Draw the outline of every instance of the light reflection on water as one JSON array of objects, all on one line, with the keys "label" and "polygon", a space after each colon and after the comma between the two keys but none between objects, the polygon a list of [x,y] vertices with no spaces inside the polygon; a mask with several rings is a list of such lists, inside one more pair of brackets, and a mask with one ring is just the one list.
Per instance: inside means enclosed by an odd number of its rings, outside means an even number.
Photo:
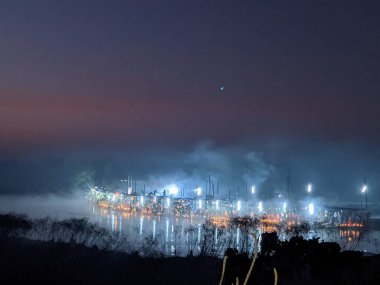
[{"label": "light reflection on water", "polygon": [[[130,237],[135,237],[141,241],[145,237],[149,235],[156,237],[161,237],[167,254],[173,254],[175,250],[184,250],[185,244],[189,242],[189,234],[185,231],[190,227],[196,228],[196,241],[198,245],[198,250],[201,242],[202,234],[202,225],[205,221],[205,218],[198,217],[190,219],[190,218],[159,216],[139,215],[104,209],[93,207],[92,210],[93,215],[91,219],[107,229],[117,233],[122,233]],[[327,235],[322,235],[316,232],[308,234],[306,238],[319,237],[326,241],[334,241],[339,243],[343,249],[350,250],[352,249],[377,253],[379,252],[378,243],[380,240],[380,231],[372,231],[363,238],[360,238],[359,231],[353,230],[336,230],[333,234]],[[234,246],[238,249],[240,248],[242,235],[241,231],[238,227],[233,234],[235,238]],[[220,244],[220,229],[215,228],[213,235],[215,245]],[[261,234],[260,230],[257,234]]]},{"label": "light reflection on water", "polygon": [[113,232],[123,233],[127,235],[139,233],[137,235],[143,236],[148,234],[152,234],[154,238],[158,232],[164,233],[165,241],[168,242],[173,240],[175,231],[179,235],[183,236],[186,228],[190,226],[198,227],[198,240],[200,239],[201,229],[201,225],[205,222],[205,218],[199,218],[199,217],[191,219],[175,217],[140,215],[126,213],[117,211],[101,209],[94,207],[93,210],[93,220],[109,230]]}]

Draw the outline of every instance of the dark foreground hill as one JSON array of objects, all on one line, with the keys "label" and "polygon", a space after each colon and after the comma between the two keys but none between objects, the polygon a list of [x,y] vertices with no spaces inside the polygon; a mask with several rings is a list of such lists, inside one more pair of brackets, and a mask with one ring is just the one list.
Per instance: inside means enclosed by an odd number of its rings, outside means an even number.
[{"label": "dark foreground hill", "polygon": [[[73,219],[61,221],[46,219],[34,221],[22,216],[7,214],[0,216],[0,284],[142,284],[218,284],[222,270],[222,260],[211,256],[207,250],[201,251],[197,257],[163,257],[154,250],[151,243],[146,244],[141,249],[126,252],[113,250],[118,248],[125,249],[127,245],[112,235],[83,219]],[[274,232],[261,234],[260,251],[247,284],[274,284],[274,267],[278,273],[279,284],[378,284],[380,279],[380,255],[363,256],[361,252],[349,251],[342,251],[337,243],[320,241],[316,238],[306,240],[300,235],[296,235],[287,240],[280,240],[277,234]],[[228,258],[222,285],[237,284],[237,276],[242,285],[252,261],[251,253],[229,248],[225,253]],[[210,239],[206,234],[199,245],[205,245]],[[140,257],[139,253],[146,257]]]},{"label": "dark foreground hill", "polygon": [[122,284],[217,284],[221,261],[215,258],[142,258],[136,255],[129,255],[121,253],[94,249],[75,244],[52,243],[15,239],[17,240],[3,240],[1,244],[0,267],[0,284]]},{"label": "dark foreground hill", "polygon": [[[41,242],[19,239],[13,239],[7,238],[0,241],[0,284],[129,284],[218,284],[222,266],[222,260],[208,257],[168,258],[142,258],[136,255],[128,255],[123,253],[100,250],[93,248],[89,248],[76,244]],[[306,267],[291,276],[279,268],[279,284],[378,284],[380,276],[380,256],[362,257],[346,257],[347,263],[335,268],[333,276],[312,276]],[[273,284],[272,274],[273,270],[272,264],[267,262],[263,259],[258,259],[250,284]],[[234,259],[230,259],[230,266],[236,267],[233,271],[243,276],[251,260],[239,256]]]}]

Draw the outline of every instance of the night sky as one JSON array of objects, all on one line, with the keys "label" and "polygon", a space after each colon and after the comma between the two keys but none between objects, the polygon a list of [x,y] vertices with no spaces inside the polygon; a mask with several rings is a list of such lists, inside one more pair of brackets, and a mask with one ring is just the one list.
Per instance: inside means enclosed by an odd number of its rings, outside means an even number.
[{"label": "night sky", "polygon": [[[3,178],[8,175],[10,161],[40,160],[52,156],[64,159],[90,160],[105,159],[119,160],[121,167],[114,172],[124,176],[127,170],[144,179],[156,175],[190,177],[196,172],[199,179],[212,175],[221,179],[243,166],[242,175],[231,175],[227,184],[238,181],[282,188],[290,168],[294,190],[301,192],[309,181],[316,183],[322,196],[336,193],[347,198],[347,192],[355,199],[365,177],[368,181],[370,197],[376,202],[380,200],[380,1],[210,1],[204,0],[176,1],[79,1],[4,1],[0,2],[0,160],[6,162],[1,169]],[[229,167],[217,168],[218,162]],[[202,158],[209,159],[205,167]]]}]

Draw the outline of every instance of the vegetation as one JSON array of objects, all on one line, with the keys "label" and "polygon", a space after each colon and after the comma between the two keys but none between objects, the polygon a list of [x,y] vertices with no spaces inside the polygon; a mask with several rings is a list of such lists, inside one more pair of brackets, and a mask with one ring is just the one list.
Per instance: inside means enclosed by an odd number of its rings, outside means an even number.
[{"label": "vegetation", "polygon": [[[59,284],[60,278],[66,278],[65,269],[75,272],[76,276],[63,284],[87,283],[102,284],[107,281],[99,275],[101,271],[106,275],[108,284],[118,283],[128,277],[129,284],[159,282],[171,284],[171,280],[185,284],[268,284],[293,284],[316,284],[333,282],[338,284],[375,283],[379,276],[377,268],[380,264],[380,256],[364,257],[361,252],[341,251],[341,247],[336,243],[320,241],[319,238],[305,239],[302,234],[312,229],[303,224],[289,232],[288,239],[282,240],[277,232],[263,233],[259,236],[256,230],[258,221],[246,219],[235,219],[226,227],[218,228],[219,239],[215,239],[216,226],[207,221],[201,228],[191,227],[185,229],[186,239],[177,236],[181,229],[177,228],[173,244],[177,247],[184,241],[187,258],[178,258],[176,250],[168,252],[162,233],[144,236],[140,241],[132,240],[120,233],[110,232],[84,219],[53,220],[49,218],[30,220],[23,216],[9,214],[0,216],[0,265],[4,273],[0,278],[3,282],[9,278],[25,278],[31,276],[41,281],[38,276],[47,276]],[[151,270],[158,281],[146,276]],[[194,276],[187,275],[183,271],[199,272]],[[140,278],[134,275],[140,273]],[[125,268],[125,272],[118,269]],[[186,280],[181,280],[186,275]]]}]

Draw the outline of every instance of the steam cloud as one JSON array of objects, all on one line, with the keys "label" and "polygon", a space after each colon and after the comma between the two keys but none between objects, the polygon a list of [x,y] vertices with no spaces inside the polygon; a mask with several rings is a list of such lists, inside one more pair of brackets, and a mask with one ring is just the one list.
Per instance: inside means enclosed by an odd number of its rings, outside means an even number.
[{"label": "steam cloud", "polygon": [[165,173],[157,173],[148,177],[148,184],[153,188],[164,188],[171,184],[176,184],[179,188],[191,191],[197,186],[206,189],[210,178],[214,186],[215,192],[219,183],[219,196],[226,197],[229,188],[234,191],[238,188],[242,191],[253,185],[260,186],[275,172],[275,168],[271,165],[265,162],[263,157],[260,153],[240,148],[214,148],[211,142],[206,142],[199,145],[189,154],[183,154],[176,166],[171,170]]}]

